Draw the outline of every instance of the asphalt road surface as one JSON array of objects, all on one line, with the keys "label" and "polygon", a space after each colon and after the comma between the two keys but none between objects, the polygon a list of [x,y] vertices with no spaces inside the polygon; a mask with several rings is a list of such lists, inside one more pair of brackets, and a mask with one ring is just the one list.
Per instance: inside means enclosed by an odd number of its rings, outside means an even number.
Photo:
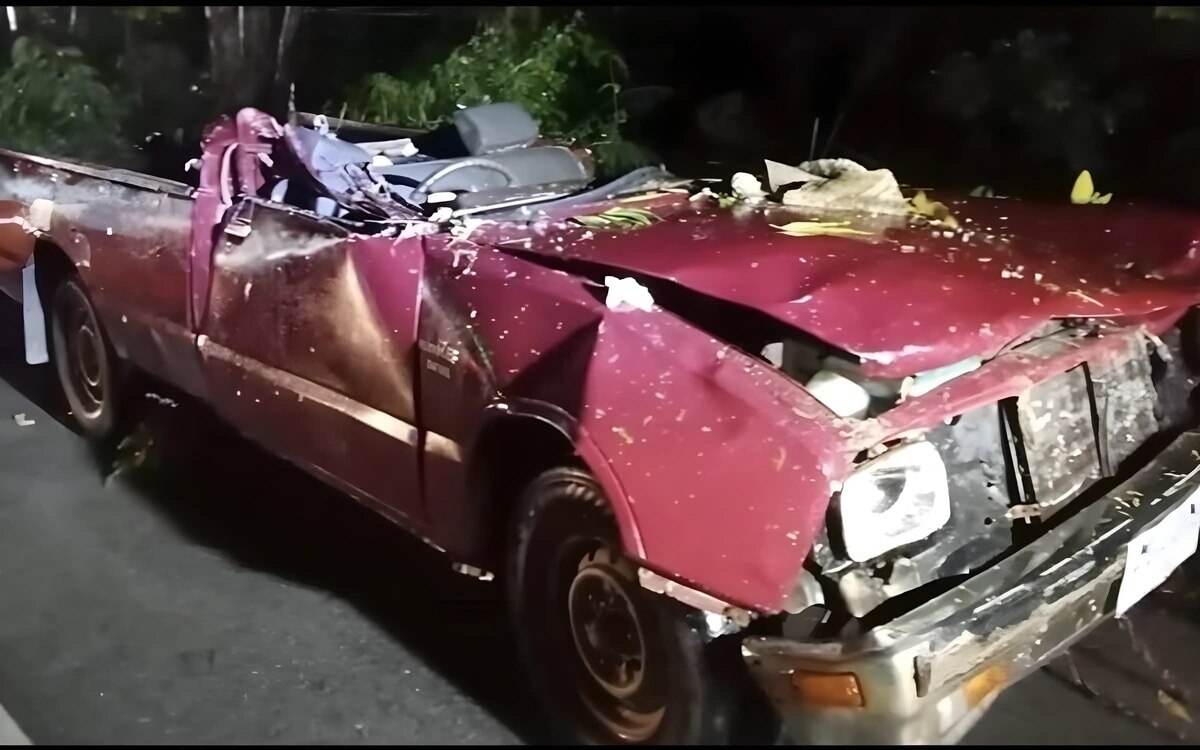
[{"label": "asphalt road surface", "polygon": [[[515,744],[533,740],[537,711],[516,668],[512,642],[496,588],[453,573],[440,557],[364,509],[248,444],[185,401],[177,407],[152,405],[150,466],[104,479],[114,457],[99,455],[69,429],[48,368],[23,365],[17,310],[0,302],[0,702],[33,743],[430,743]],[[1099,697],[1046,670],[1008,690],[967,741],[994,743],[1161,743],[1192,732],[1187,695],[1178,673],[1200,675],[1200,655],[1186,645],[1196,642],[1195,607],[1184,595],[1155,595],[1136,611],[1136,644],[1154,643],[1149,665],[1117,627],[1097,635],[1076,659],[1076,672]],[[12,418],[20,412],[36,423],[21,427]]]}]

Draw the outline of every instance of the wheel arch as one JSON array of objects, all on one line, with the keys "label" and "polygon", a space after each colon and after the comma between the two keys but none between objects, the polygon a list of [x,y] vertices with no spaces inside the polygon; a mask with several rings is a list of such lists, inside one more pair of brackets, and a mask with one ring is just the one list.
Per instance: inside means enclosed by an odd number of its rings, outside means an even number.
[{"label": "wheel arch", "polygon": [[61,279],[76,270],[76,265],[58,244],[44,236],[26,236],[31,241],[29,250],[14,249],[11,236],[0,237],[0,254],[4,254],[5,276],[12,276],[5,283],[12,285],[6,292],[14,297],[19,289],[19,299],[23,309],[23,335],[26,363],[31,364],[42,364],[50,361],[48,332],[49,310],[55,288]]},{"label": "wheel arch", "polygon": [[542,472],[560,466],[573,466],[588,470],[599,484],[616,519],[625,554],[639,560],[645,556],[630,502],[604,456],[566,413],[548,404],[521,402],[502,402],[486,407],[480,427],[467,447],[466,475],[467,493],[473,506],[486,519],[488,559],[501,560],[508,525],[524,487]]},{"label": "wheel arch", "polygon": [[70,274],[76,272],[77,266],[70,256],[54,241],[44,237],[38,239],[34,246],[33,255],[35,274],[37,282],[37,291],[43,303],[48,302],[57,283]]}]

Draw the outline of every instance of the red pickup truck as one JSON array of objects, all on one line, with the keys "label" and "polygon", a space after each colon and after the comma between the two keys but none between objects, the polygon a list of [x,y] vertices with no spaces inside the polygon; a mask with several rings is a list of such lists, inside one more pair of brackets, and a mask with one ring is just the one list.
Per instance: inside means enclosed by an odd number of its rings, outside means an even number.
[{"label": "red pickup truck", "polygon": [[[956,221],[859,213],[835,221],[770,199],[733,205],[653,167],[599,185],[581,153],[537,139],[537,126],[513,104],[460,110],[451,125],[429,133],[401,132],[309,117],[284,125],[253,109],[214,123],[205,134],[195,184],[0,150],[0,276],[24,307],[27,360],[53,363],[74,416],[90,437],[110,436],[128,415],[130,375],[146,372],[204,401],[229,424],[437,547],[459,571],[505,584],[528,673],[561,739],[643,743],[728,741],[780,719],[791,735],[807,741],[942,742],[962,736],[1000,693],[1109,617],[1122,614],[1197,549],[1200,434],[1194,430],[1191,309],[1200,301],[1200,222],[1186,215],[1121,206],[1036,206],[1013,200],[943,198]],[[849,231],[790,232],[797,223]]]}]

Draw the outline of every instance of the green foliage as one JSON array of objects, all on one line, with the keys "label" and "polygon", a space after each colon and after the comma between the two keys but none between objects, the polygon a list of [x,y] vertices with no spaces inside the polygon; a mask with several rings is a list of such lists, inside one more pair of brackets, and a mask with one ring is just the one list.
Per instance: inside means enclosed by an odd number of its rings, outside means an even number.
[{"label": "green foliage", "polygon": [[1195,8],[1188,6],[1155,6],[1153,16],[1155,20],[1161,19],[1171,21],[1183,21],[1189,23],[1194,23],[1197,19],[1197,14]]},{"label": "green foliage", "polygon": [[110,162],[121,160],[130,151],[119,135],[124,108],[118,98],[99,78],[95,69],[84,62],[79,51],[73,48],[57,48],[31,37],[20,37],[12,44],[12,65],[0,74],[0,143],[7,147],[36,153]]},{"label": "green foliage", "polygon": [[[592,146],[598,162],[620,169],[642,162],[640,149],[620,137],[620,128],[627,118],[617,99],[627,68],[619,55],[585,28],[581,14],[576,14],[567,24],[551,23],[539,29],[527,29],[496,20],[482,24],[476,35],[422,75],[404,79],[382,72],[369,75],[347,91],[347,117],[359,120],[430,129],[449,121],[455,109],[498,101],[512,101],[521,104],[540,125],[542,136]],[[342,108],[329,106],[331,112]]]},{"label": "green foliage", "polygon": [[0,145],[25,151],[139,169],[148,166],[141,145],[153,131],[173,132],[182,138],[184,128],[197,131],[205,114],[196,69],[177,40],[179,31],[187,22],[184,6],[49,6],[17,8],[22,35],[9,50],[8,65],[0,67]]},{"label": "green foliage", "polygon": [[658,216],[646,209],[615,207],[598,214],[577,216],[572,219],[581,225],[596,229],[631,229],[649,226],[659,220]]}]

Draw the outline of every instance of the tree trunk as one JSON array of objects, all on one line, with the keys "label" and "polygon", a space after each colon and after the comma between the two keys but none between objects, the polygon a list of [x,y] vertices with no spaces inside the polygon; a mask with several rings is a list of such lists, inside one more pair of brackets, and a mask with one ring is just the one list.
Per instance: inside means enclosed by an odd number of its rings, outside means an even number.
[{"label": "tree trunk", "polygon": [[292,82],[291,71],[292,53],[304,6],[285,6],[283,12],[278,38],[274,74],[269,98],[267,102],[268,111],[278,118],[282,119],[291,117],[293,101],[291,96]]},{"label": "tree trunk", "polygon": [[292,49],[303,10],[303,6],[205,6],[208,29],[213,106],[217,114],[232,114],[243,107],[252,106],[260,108],[281,119],[286,117],[291,83],[289,65]]}]

